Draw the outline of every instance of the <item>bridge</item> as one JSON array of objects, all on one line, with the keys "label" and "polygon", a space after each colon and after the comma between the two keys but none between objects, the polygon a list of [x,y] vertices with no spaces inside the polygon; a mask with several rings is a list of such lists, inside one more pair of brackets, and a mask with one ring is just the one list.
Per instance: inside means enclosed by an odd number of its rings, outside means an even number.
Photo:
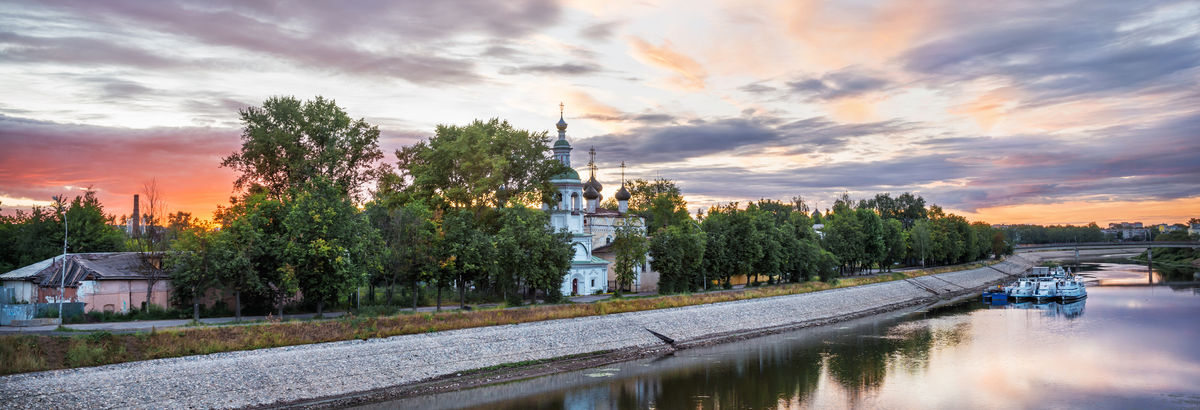
[{"label": "bridge", "polygon": [[1200,242],[1152,241],[1147,241],[1143,242],[1096,242],[1041,244],[1018,245],[1013,248],[1015,252],[1038,250],[1065,250],[1088,249],[1137,249],[1160,248],[1200,248]]},{"label": "bridge", "polygon": [[1092,242],[1019,245],[1014,248],[1014,252],[1022,252],[1052,250],[1074,250],[1075,267],[1080,265],[1080,250],[1092,249],[1139,250],[1146,250],[1147,260],[1147,266],[1151,268],[1154,266],[1153,257],[1153,248],[1200,248],[1200,242],[1164,241],[1147,241],[1143,242]]}]

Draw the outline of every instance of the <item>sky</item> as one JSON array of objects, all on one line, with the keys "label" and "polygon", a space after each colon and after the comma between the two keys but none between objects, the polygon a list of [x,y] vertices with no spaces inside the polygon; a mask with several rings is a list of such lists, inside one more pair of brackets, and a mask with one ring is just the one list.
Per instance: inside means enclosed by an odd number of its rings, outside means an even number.
[{"label": "sky", "polygon": [[290,1],[0,1],[0,207],[9,210],[47,204],[51,196],[95,189],[110,214],[125,215],[144,183],[155,179],[168,208],[206,218],[233,195],[234,172],[218,163],[240,147],[239,110],[278,95],[333,98],[346,112],[381,128],[380,146],[394,164],[394,150],[432,135],[435,126],[498,117],[524,129],[552,132],[563,102],[575,167],[583,171],[588,148],[594,147],[606,198],[620,186],[620,162],[627,163],[626,178],[665,178],[678,182],[692,211],[718,203],[799,197],[823,210],[844,192],[855,198],[910,192],[972,220],[994,223],[1082,224],[1119,222],[1178,223],[1200,214],[1200,3],[1193,1],[840,1],[607,0],[294,2]]}]

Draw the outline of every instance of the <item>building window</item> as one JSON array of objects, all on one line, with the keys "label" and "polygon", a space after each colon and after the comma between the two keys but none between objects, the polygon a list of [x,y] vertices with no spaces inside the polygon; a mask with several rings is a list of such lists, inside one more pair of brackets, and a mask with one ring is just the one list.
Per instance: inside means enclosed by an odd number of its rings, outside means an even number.
[{"label": "building window", "polygon": [[593,278],[590,283],[591,283],[591,287],[595,287],[595,279]]}]

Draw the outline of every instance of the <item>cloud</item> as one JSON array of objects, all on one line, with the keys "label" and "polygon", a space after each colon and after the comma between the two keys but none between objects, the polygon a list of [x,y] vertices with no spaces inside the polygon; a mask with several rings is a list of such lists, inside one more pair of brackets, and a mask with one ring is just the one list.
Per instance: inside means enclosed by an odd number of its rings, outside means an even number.
[{"label": "cloud", "polygon": [[583,37],[592,41],[606,41],[612,38],[616,28],[620,26],[623,22],[615,21],[607,21],[593,24],[585,27],[580,30],[580,35]]},{"label": "cloud", "polygon": [[701,64],[689,57],[674,50],[670,41],[666,41],[660,46],[655,46],[635,36],[629,36],[628,41],[632,49],[633,56],[644,63],[674,72],[678,76],[672,79],[674,83],[686,89],[697,90],[706,88],[707,72]]},{"label": "cloud", "polygon": [[840,70],[828,73],[819,77],[802,77],[786,83],[789,91],[796,94],[802,98],[810,100],[832,100],[863,95],[863,94],[878,91],[890,85],[890,81],[877,74],[867,72],[852,68]]},{"label": "cloud", "polygon": [[[1149,7],[1139,3],[1102,3],[1080,1],[1060,3],[1037,8],[1015,7],[983,10],[959,9],[957,22],[942,27],[938,39],[905,51],[897,59],[907,71],[922,75],[928,83],[946,86],[981,79],[1004,79],[1022,91],[1023,105],[1030,106],[1053,104],[1084,98],[1126,95],[1131,92],[1168,92],[1195,86],[1200,58],[1200,42],[1196,41],[1195,29],[1179,31],[1169,27],[1186,27],[1200,17],[1200,8]],[[1151,24],[1133,24],[1165,9],[1178,10]]]},{"label": "cloud", "polygon": [[570,63],[552,64],[531,65],[501,68],[500,73],[508,75],[521,74],[548,74],[571,75],[585,75],[594,74],[603,70],[599,65],[593,64]]},{"label": "cloud", "polygon": [[148,68],[177,68],[196,63],[190,59],[184,59],[164,56],[150,50],[113,43],[93,38],[73,37],[43,37],[22,35],[10,32],[0,32],[0,46],[5,60],[22,63],[49,63],[99,65],[124,65]]},{"label": "cloud", "polygon": [[[165,1],[149,5],[139,2],[96,2],[56,1],[26,4],[29,9],[51,10],[69,18],[85,20],[106,34],[90,38],[37,38],[40,48],[19,49],[14,55],[24,61],[55,61],[79,64],[94,63],[122,64],[138,67],[177,67],[190,65],[187,59],[123,45],[141,42],[140,38],[146,30],[161,32],[160,39],[172,39],[191,46],[226,47],[241,51],[244,58],[259,59],[265,56],[303,65],[312,69],[395,78],[419,84],[464,83],[482,80],[472,58],[444,51],[462,44],[463,36],[480,35],[496,39],[519,38],[557,20],[561,10],[555,2],[547,0],[506,2],[475,1],[465,4],[458,2],[358,2],[351,4],[316,3],[298,7],[284,3],[215,2],[199,4]],[[31,41],[12,35],[8,35],[10,41]]]},{"label": "cloud", "polygon": [[845,147],[848,142],[859,137],[907,132],[915,129],[913,124],[896,121],[889,121],[860,124],[842,124],[819,117],[793,121],[767,115],[747,118],[696,119],[685,124],[660,124],[647,120],[643,125],[622,133],[608,134],[581,140],[580,144],[603,147],[605,157],[640,164],[656,164],[674,162],[716,154],[732,154],[759,152],[769,148],[778,148],[789,154],[837,151]]},{"label": "cloud", "polygon": [[0,116],[0,145],[7,147],[0,151],[0,196],[41,200],[66,192],[71,187],[91,187],[96,190],[108,213],[119,215],[130,213],[130,196],[138,192],[142,183],[156,177],[171,209],[189,211],[199,217],[207,217],[217,204],[226,202],[232,190],[233,171],[219,167],[220,159],[240,148],[239,131],[231,129],[205,128],[174,128],[132,129],[58,123]]}]

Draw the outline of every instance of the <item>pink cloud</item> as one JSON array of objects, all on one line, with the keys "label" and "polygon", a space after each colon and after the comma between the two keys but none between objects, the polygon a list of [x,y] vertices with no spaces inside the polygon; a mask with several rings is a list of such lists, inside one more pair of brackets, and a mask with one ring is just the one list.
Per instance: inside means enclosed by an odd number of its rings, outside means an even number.
[{"label": "pink cloud", "polygon": [[80,187],[89,187],[96,190],[108,213],[120,216],[130,212],[132,195],[138,193],[143,183],[155,177],[170,211],[185,211],[202,218],[209,218],[218,204],[226,203],[232,191],[233,171],[219,167],[220,159],[240,147],[239,132],[231,129],[201,128],[168,128],[132,129],[55,123],[0,117],[0,142],[5,148],[0,154],[0,194],[8,197],[47,200],[53,195],[68,194]]}]

